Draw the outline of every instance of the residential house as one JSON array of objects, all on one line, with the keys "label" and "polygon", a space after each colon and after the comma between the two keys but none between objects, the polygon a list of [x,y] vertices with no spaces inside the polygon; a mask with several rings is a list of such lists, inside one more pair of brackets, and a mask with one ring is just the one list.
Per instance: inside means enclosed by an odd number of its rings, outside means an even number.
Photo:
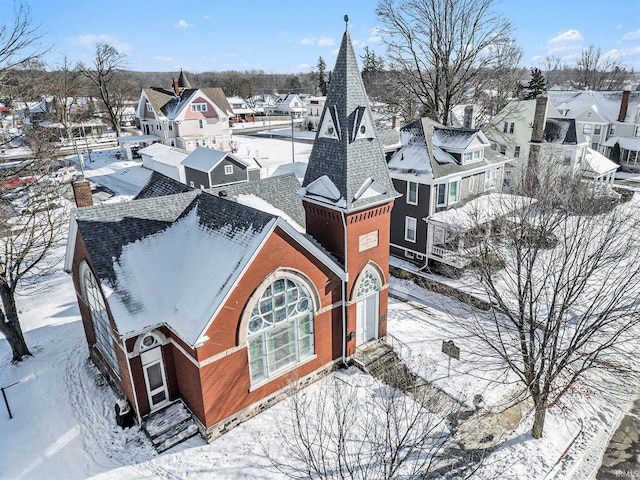
[{"label": "residential house", "polygon": [[512,186],[522,181],[531,153],[531,145],[538,145],[540,156],[549,159],[554,159],[557,164],[570,168],[575,173],[582,171],[586,177],[593,177],[597,183],[611,184],[614,178],[616,167],[612,162],[604,162],[589,146],[590,139],[584,134],[583,129],[575,119],[564,117],[548,100],[547,96],[540,96],[536,100],[512,101],[483,128],[491,142],[491,148],[504,154],[513,161],[507,166],[504,188],[506,192],[511,191]]},{"label": "residential house", "polygon": [[254,110],[258,115],[265,115],[265,107],[269,107],[275,105],[275,99],[272,95],[268,94],[260,94],[249,98],[247,101],[248,106]]},{"label": "residential house", "polygon": [[292,116],[298,118],[303,116],[306,110],[303,102],[299,95],[290,93],[286,94],[283,94],[276,98],[274,105],[265,105],[264,108],[265,115],[271,115]]},{"label": "residential house", "polygon": [[185,158],[182,160],[181,164],[184,169],[185,180],[184,183],[192,187],[204,189],[219,185],[255,180],[260,178],[260,171],[259,167],[244,160],[229,152],[211,149],[202,147],[198,147]]},{"label": "residential house", "polygon": [[[514,160],[512,167],[525,162],[529,155],[529,144],[532,133],[536,99],[511,101],[483,127],[483,131],[492,144],[492,148],[498,151],[510,159]],[[552,105],[548,105],[547,117],[558,118],[562,116]]]},{"label": "residential house", "polygon": [[155,143],[138,151],[141,157],[143,167],[162,174],[186,185],[185,169],[181,162],[189,156],[189,152],[185,150],[165,145],[161,143]]},{"label": "residential house", "polygon": [[588,91],[548,91],[546,95],[563,117],[574,119],[579,130],[587,137],[590,147],[618,163],[625,169],[640,171],[640,91]]},{"label": "residential house", "polygon": [[[307,384],[354,355],[356,347],[386,335],[390,213],[396,196],[382,149],[376,137],[349,33],[345,32],[336,62],[318,137],[313,147],[302,187],[291,174],[242,184],[246,191],[229,194],[237,185],[218,191],[218,196],[198,189],[184,192],[181,184],[167,177],[157,188],[148,184],[143,190],[151,197],[139,197],[128,202],[77,208],[71,221],[65,268],[72,276],[91,358],[123,399],[129,403],[146,429],[175,405],[184,402],[201,432],[211,440],[285,395],[291,380]],[[267,193],[286,197],[279,205],[298,204],[304,213],[304,229],[270,201]],[[74,182],[77,201],[82,205],[91,202],[88,180]],[[259,188],[264,182],[276,183],[275,188]],[[168,195],[173,185],[180,193]],[[285,185],[294,186],[297,196]],[[150,181],[161,177],[155,172]]]},{"label": "residential house", "polygon": [[221,88],[192,88],[185,74],[181,72],[178,80],[174,80],[172,88],[168,89],[157,87],[143,89],[138,104],[136,113],[143,135],[156,135],[163,144],[191,151],[200,146],[221,149],[229,148],[231,140],[231,130],[228,119],[234,114]]},{"label": "residential house", "polygon": [[589,146],[589,139],[584,133],[575,119],[562,117],[558,118],[547,118],[548,102],[547,96],[541,96],[536,99],[528,161],[528,164],[545,161],[566,169],[574,175],[581,175],[586,179],[592,181],[594,188],[602,188],[609,191],[615,180],[615,175],[618,165],[605,157]]},{"label": "residential house", "polygon": [[231,109],[233,116],[230,120],[230,123],[233,124],[240,122],[255,122],[255,111],[249,106],[245,100],[237,96],[231,97],[226,97]]},{"label": "residential house", "polygon": [[390,156],[388,165],[395,189],[404,197],[395,202],[391,218],[391,254],[424,267],[460,268],[464,266],[463,259],[458,253],[458,246],[450,242],[451,233],[457,229],[456,225],[445,226],[428,221],[439,212],[460,207],[485,193],[500,192],[506,164],[510,161],[503,155],[490,149],[490,142],[481,130],[461,128],[445,127],[429,119],[424,118],[415,121],[400,130],[401,147]]},{"label": "residential house", "polygon": [[306,106],[306,119],[305,123],[306,127],[309,131],[316,131],[318,127],[320,121],[321,113],[323,112],[326,99],[326,97],[323,96],[319,97],[309,97]]}]

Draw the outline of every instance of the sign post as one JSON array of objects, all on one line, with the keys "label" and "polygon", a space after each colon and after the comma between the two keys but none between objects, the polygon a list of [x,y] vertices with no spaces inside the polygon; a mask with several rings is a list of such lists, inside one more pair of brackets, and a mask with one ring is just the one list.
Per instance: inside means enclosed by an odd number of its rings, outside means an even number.
[{"label": "sign post", "polygon": [[442,352],[448,356],[448,362],[447,377],[449,377],[450,371],[451,358],[459,360],[460,351],[459,347],[456,346],[452,340],[448,341],[443,341],[442,346]]}]

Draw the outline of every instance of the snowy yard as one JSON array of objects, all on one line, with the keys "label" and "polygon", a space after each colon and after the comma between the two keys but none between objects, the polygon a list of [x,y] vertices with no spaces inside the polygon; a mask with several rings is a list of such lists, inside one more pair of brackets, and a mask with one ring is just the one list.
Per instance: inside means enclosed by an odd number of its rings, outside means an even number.
[{"label": "snowy yard", "polygon": [[[248,478],[275,479],[283,476],[271,468],[261,449],[260,441],[267,443],[275,457],[287,455],[279,447],[282,443],[276,424],[287,415],[288,402],[284,401],[244,423],[210,445],[197,436],[159,456],[144,435],[136,429],[122,430],[116,425],[114,413],[115,396],[90,362],[71,277],[62,272],[61,261],[57,272],[46,279],[36,291],[26,292],[18,299],[21,319],[27,342],[34,355],[17,365],[10,365],[11,352],[6,342],[0,342],[0,387],[7,387],[6,394],[13,419],[0,404],[0,478],[85,478],[94,476],[103,479],[180,478]],[[400,354],[414,371],[471,409],[475,396],[481,394],[486,411],[504,412],[521,393],[521,387],[485,352],[480,344],[452,321],[452,316],[461,321],[470,314],[469,307],[401,280],[391,279],[392,292],[418,299],[419,303],[389,300],[388,332],[401,343]],[[563,405],[548,412],[544,438],[536,441],[530,435],[532,409],[525,408],[523,418],[513,431],[506,431],[490,423],[481,424],[489,433],[496,432],[503,441],[474,478],[551,479],[584,479],[597,467],[610,436],[633,397],[622,397],[613,403],[584,391],[575,391],[567,396]],[[92,152],[93,162],[85,161],[86,176],[116,193],[111,202],[131,198],[147,180],[149,173],[139,162],[115,161],[114,150]],[[291,161],[291,143],[283,140],[241,137],[238,154],[256,157],[263,167],[263,176],[297,165]],[[366,402],[380,385],[352,368],[335,374],[345,381],[362,384],[362,401]],[[442,342],[453,340],[460,349],[460,360],[450,360],[441,351]],[[311,150],[311,144],[295,144],[296,161],[303,167]],[[65,250],[61,247],[50,261],[60,261]],[[313,392],[323,384],[319,383],[308,387]]]}]

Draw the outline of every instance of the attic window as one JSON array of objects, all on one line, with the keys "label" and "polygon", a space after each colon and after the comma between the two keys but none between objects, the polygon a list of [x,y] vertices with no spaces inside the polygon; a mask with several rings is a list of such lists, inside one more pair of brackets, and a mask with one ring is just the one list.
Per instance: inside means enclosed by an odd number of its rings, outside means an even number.
[{"label": "attic window", "polygon": [[233,174],[233,166],[231,165],[225,165],[224,169],[225,175],[229,175]]},{"label": "attic window", "polygon": [[207,112],[207,104],[205,103],[194,103],[192,104],[191,105],[191,111],[194,112]]},{"label": "attic window", "polygon": [[152,106],[148,101],[146,104],[146,110],[149,112],[153,112],[153,110]]}]

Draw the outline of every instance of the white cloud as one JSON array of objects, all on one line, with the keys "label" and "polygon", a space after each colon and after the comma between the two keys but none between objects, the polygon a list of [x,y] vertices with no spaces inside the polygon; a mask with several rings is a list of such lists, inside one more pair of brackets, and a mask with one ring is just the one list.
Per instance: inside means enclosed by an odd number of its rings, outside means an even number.
[{"label": "white cloud", "polygon": [[333,46],[335,43],[336,42],[332,39],[334,38],[326,37],[323,36],[318,39],[318,45],[321,46]]},{"label": "white cloud", "polygon": [[202,18],[205,20],[210,20],[210,16],[206,15]]},{"label": "white cloud", "polygon": [[176,28],[186,28],[193,27],[194,25],[189,23],[185,20],[181,19],[173,26]]},{"label": "white cloud", "polygon": [[382,40],[382,36],[384,32],[378,27],[373,27],[369,32],[370,35],[367,40],[367,43],[377,43],[381,41]]},{"label": "white cloud", "polygon": [[640,29],[638,29],[638,30],[630,32],[627,32],[627,33],[623,35],[623,40],[640,40]]},{"label": "white cloud", "polygon": [[316,41],[316,38],[314,37],[310,38],[306,37],[300,40],[299,39],[299,43],[303,45],[315,45]]},{"label": "white cloud", "polygon": [[619,30],[623,29],[623,24],[618,24],[616,27],[617,30]]},{"label": "white cloud", "polygon": [[554,44],[572,42],[577,42],[583,40],[583,36],[579,31],[574,29],[570,29],[557,35],[557,36],[550,39],[547,43],[550,44]]},{"label": "white cloud", "polygon": [[305,63],[303,63],[296,66],[296,71],[299,72],[305,71],[309,69],[309,65]]},{"label": "white cloud", "polygon": [[116,38],[107,34],[87,34],[70,38],[70,41],[87,49],[95,49],[96,44],[103,43],[113,46],[120,54],[128,54],[133,50],[132,46],[125,42],[120,41]]},{"label": "white cloud", "polygon": [[175,60],[171,57],[158,56],[154,56],[153,59],[163,62],[171,62]]}]

